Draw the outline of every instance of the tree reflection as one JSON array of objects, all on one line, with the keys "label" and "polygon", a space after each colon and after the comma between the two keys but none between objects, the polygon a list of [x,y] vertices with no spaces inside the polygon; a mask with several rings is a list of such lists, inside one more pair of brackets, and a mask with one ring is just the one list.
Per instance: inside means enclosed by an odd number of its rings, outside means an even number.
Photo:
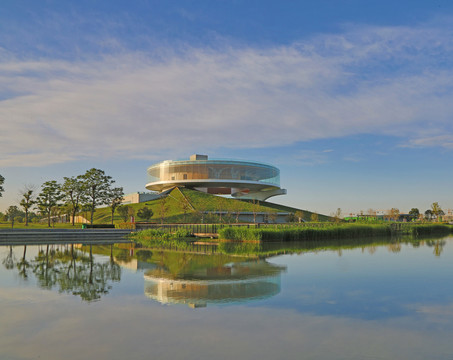
[{"label": "tree reflection", "polygon": [[28,278],[28,269],[29,269],[31,265],[26,259],[26,255],[27,247],[25,244],[24,248],[23,255],[19,262],[16,265],[19,272],[18,272],[20,276],[21,277],[25,280],[29,279]]},{"label": "tree reflection", "polygon": [[8,247],[10,248],[9,252],[8,252],[6,257],[3,259],[2,263],[5,267],[6,269],[10,270],[14,268],[15,260],[15,259],[12,246]]},{"label": "tree reflection", "polygon": [[69,293],[81,297],[82,300],[89,302],[99,300],[101,296],[107,294],[111,288],[111,283],[121,279],[121,267],[113,261],[112,256],[107,263],[96,262],[90,247],[90,253],[87,254],[78,249],[74,248],[74,245],[57,247],[53,245],[47,245],[39,249],[38,254],[31,260],[26,259],[27,246],[24,246],[23,254],[19,261],[16,261],[11,247],[7,255],[2,262],[6,269],[18,268],[18,273],[22,278],[28,279],[30,269],[36,278],[39,287],[45,289],[56,289],[61,293]]},{"label": "tree reflection", "polygon": [[432,247],[434,248],[433,253],[436,256],[440,256],[446,243],[444,240],[430,240],[425,242],[428,247]]}]

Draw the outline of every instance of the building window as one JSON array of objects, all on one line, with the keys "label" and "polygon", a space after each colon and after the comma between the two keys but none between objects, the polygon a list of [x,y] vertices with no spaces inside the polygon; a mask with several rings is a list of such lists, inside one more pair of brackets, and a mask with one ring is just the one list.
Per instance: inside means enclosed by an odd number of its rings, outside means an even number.
[{"label": "building window", "polygon": [[187,174],[183,174],[183,179],[186,180],[187,180]]}]

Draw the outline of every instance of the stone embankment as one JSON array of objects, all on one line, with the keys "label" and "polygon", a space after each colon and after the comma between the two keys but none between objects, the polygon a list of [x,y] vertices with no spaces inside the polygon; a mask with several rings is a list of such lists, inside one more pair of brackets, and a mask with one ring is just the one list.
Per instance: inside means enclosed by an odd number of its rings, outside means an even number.
[{"label": "stone embankment", "polygon": [[131,241],[127,239],[127,235],[131,233],[131,230],[123,229],[0,229],[0,245],[13,245],[36,244],[61,243],[103,244],[124,242],[122,243],[128,243]]}]

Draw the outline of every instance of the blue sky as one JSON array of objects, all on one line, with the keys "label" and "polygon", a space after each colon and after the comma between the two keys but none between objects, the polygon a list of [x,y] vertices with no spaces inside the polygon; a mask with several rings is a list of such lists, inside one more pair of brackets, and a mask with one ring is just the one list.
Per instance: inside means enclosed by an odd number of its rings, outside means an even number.
[{"label": "blue sky", "polygon": [[20,188],[28,184],[39,186],[45,181],[81,174],[91,167],[101,168],[129,192],[144,191],[147,166],[160,160],[185,158],[195,152],[208,154],[212,157],[247,159],[272,163],[281,169],[281,185],[289,191],[287,196],[275,197],[272,201],[329,214],[339,207],[346,213],[370,209],[388,209],[397,206],[403,213],[415,206],[425,211],[436,200],[444,209],[453,208],[451,159],[453,144],[453,2],[445,0],[421,1],[245,1],[40,1],[3,0],[0,7],[0,173],[6,178],[0,211],[18,201]]}]

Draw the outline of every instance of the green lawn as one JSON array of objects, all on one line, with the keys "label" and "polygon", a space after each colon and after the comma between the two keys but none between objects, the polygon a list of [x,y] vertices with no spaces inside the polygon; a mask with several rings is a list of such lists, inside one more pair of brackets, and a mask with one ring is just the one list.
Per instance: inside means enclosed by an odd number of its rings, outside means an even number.
[{"label": "green lawn", "polygon": [[[235,212],[264,212],[269,213],[284,212],[293,213],[299,209],[271,203],[267,202],[262,202],[254,204],[252,201],[228,198],[207,194],[199,191],[183,188],[176,188],[171,190],[166,198],[164,223],[201,223],[201,212],[216,212],[229,213],[229,218],[223,215],[222,222],[235,222]],[[152,210],[154,214],[150,222],[161,223],[161,200],[157,199],[152,201],[136,204],[128,204],[137,214],[138,210],[146,206]],[[94,216],[94,224],[111,224],[111,208],[105,207],[96,209]],[[215,222],[219,222],[218,215],[213,215],[205,214],[203,223]],[[118,225],[124,223],[124,220],[115,212],[113,223]],[[27,228],[47,228],[47,222],[38,224],[30,224]],[[304,220],[309,221],[312,214],[310,211],[302,210],[304,214]],[[55,224],[55,228],[72,228],[71,224]],[[330,217],[319,214],[319,221],[328,221]],[[1,223],[0,228],[9,228],[12,226],[7,223]],[[90,219],[90,213],[78,213],[87,219]],[[16,223],[15,228],[26,228],[23,223]],[[145,221],[136,215],[134,221]],[[81,223],[75,226],[80,227]]]}]

